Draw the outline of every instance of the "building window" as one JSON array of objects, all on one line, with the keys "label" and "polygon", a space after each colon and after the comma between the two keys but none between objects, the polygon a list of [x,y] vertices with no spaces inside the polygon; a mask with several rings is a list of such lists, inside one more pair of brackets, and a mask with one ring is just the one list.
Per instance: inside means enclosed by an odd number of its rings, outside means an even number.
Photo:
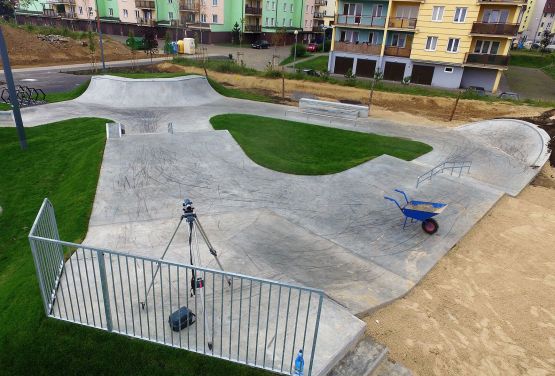
[{"label": "building window", "polygon": [[168,3],[171,4],[173,3],[173,0],[168,0]]},{"label": "building window", "polygon": [[93,8],[92,7],[88,7],[89,16],[92,16],[93,14]]},{"label": "building window", "polygon": [[275,26],[275,22],[274,18],[271,18],[271,26]]},{"label": "building window", "polygon": [[292,19],[289,19],[289,26],[292,27]]},{"label": "building window", "polygon": [[358,38],[359,36],[359,32],[357,31],[348,30],[346,31],[342,30],[340,34],[340,41],[343,42],[352,43],[356,43],[360,40]]},{"label": "building window", "polygon": [[372,8],[372,16],[375,17],[382,17],[383,13],[383,5],[381,4],[374,4]]},{"label": "building window", "polygon": [[136,19],[139,19],[140,18],[140,14],[139,10],[135,10],[135,15]]},{"label": "building window", "polygon": [[435,51],[436,49],[438,37],[436,36],[428,36],[427,39],[426,43],[425,50],[430,51]]},{"label": "building window", "polygon": [[458,23],[462,23],[464,22],[466,17],[467,9],[466,7],[457,7],[455,11],[454,22]]},{"label": "building window", "polygon": [[83,10],[82,6],[79,6],[78,10],[79,8],[79,14],[82,15],[83,14]]},{"label": "building window", "polygon": [[375,40],[375,36],[374,32],[369,32],[368,43],[371,44],[377,44]]},{"label": "building window", "polygon": [[275,2],[272,2],[272,7],[271,8],[273,12],[275,9]]},{"label": "building window", "polygon": [[268,26],[269,19],[270,18],[266,17],[265,22],[265,26]]},{"label": "building window", "polygon": [[406,43],[406,34],[397,33],[393,33],[391,39],[391,41],[390,46],[395,47],[404,48]]},{"label": "building window", "polygon": [[444,6],[434,6],[433,8],[432,17],[432,21],[440,22],[443,20]]},{"label": "building window", "polygon": [[109,15],[112,16],[113,16],[113,8],[109,8]]},{"label": "building window", "polygon": [[212,23],[218,23],[218,16],[217,14],[213,14],[212,17]]},{"label": "building window", "polygon": [[500,42],[496,41],[481,40],[477,40],[476,43],[474,50],[474,53],[481,54],[490,54],[494,55],[498,53],[500,45]]},{"label": "building window", "polygon": [[459,51],[459,47],[460,39],[458,38],[449,38],[447,48],[447,52],[455,53]]},{"label": "building window", "polygon": [[124,18],[128,18],[128,11],[127,9],[123,9],[123,14]]},{"label": "building window", "polygon": [[294,11],[294,4],[290,4],[290,12],[293,13]]},{"label": "building window", "polygon": [[286,21],[284,17],[282,21],[282,26],[285,27],[286,25]]},{"label": "building window", "polygon": [[286,12],[287,12],[287,3],[284,3],[284,5],[283,9],[284,7],[283,11]]},{"label": "building window", "polygon": [[218,6],[218,0],[212,0],[212,5],[214,6]]},{"label": "building window", "polygon": [[169,12],[168,15],[169,20],[173,20],[174,19],[173,14],[173,12]]},{"label": "building window", "polygon": [[453,67],[445,67],[444,70],[445,73],[453,73],[454,70]]},{"label": "building window", "polygon": [[207,23],[207,19],[206,14],[201,14],[201,23]]},{"label": "building window", "polygon": [[270,10],[270,3],[268,0],[266,3],[266,9],[269,10]]},{"label": "building window", "polygon": [[490,9],[486,9],[488,10],[485,10],[482,18],[482,22],[487,23],[506,23],[509,15],[508,10]]}]

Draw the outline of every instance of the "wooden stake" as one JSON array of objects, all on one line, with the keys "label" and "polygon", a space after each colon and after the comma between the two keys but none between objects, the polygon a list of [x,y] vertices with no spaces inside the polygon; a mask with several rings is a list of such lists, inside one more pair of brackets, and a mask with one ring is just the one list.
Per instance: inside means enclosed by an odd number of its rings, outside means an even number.
[{"label": "wooden stake", "polygon": [[452,121],[455,114],[456,110],[461,94],[460,90],[456,99],[455,103],[450,116],[449,121]]}]

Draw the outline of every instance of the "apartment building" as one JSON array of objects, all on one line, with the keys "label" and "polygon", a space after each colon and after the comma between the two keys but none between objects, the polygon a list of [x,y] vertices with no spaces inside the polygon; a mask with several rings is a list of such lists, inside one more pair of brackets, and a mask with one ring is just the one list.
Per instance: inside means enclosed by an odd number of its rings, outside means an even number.
[{"label": "apartment building", "polygon": [[[555,34],[555,0],[547,0],[543,9],[539,23],[534,36],[534,39],[538,42],[542,39],[542,35],[547,29],[551,34]],[[555,35],[552,35],[551,39],[550,44],[555,44]]]},{"label": "apartment building", "polygon": [[313,40],[315,35],[323,32],[324,14],[321,8],[327,6],[327,0],[95,0],[32,0],[15,10],[19,21],[38,24],[47,24],[84,29],[93,26],[97,15],[97,6],[102,29],[106,33],[126,35],[130,29],[140,36],[143,27],[155,27],[157,32],[161,36],[165,34],[167,28],[172,28],[172,33],[191,36],[194,32],[200,32],[208,42],[230,42],[235,22],[239,25],[246,41],[262,38],[271,39],[269,34],[284,30],[288,33],[291,42],[294,29],[299,31],[301,40]]},{"label": "apartment building", "polygon": [[339,0],[337,4],[332,48],[328,68],[331,72],[343,74],[350,70],[360,77],[373,77],[376,70],[382,72],[385,80],[402,81],[408,78],[413,83],[449,88],[480,86],[491,92],[496,91],[503,71],[507,69],[509,47],[519,28],[517,21],[525,0],[391,0],[387,1],[365,0]]}]

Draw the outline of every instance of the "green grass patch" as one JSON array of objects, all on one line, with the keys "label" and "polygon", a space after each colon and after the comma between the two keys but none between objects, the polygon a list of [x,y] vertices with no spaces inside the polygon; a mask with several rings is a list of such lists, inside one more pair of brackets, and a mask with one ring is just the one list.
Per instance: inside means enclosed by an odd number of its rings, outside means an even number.
[{"label": "green grass patch", "polygon": [[236,63],[234,60],[226,59],[225,60],[215,59],[214,60],[208,59],[203,63],[201,59],[189,58],[177,57],[173,59],[173,63],[178,64],[184,66],[189,66],[201,68],[205,67],[210,70],[223,73],[232,73],[245,75],[252,76],[256,76],[262,73],[255,69],[246,67],[245,65]]},{"label": "green grass patch", "polygon": [[306,60],[303,61],[297,64],[296,63],[296,68],[301,69],[312,69],[319,72],[323,71],[327,71],[328,67],[328,56],[326,55],[324,56],[318,56],[314,58]]},{"label": "green grass patch", "polygon": [[[293,56],[288,56],[279,63],[280,66],[288,65],[294,62]],[[312,56],[308,53],[303,56],[298,56],[295,61],[298,62]]]},{"label": "green grass patch", "polygon": [[215,91],[224,96],[233,98],[249,100],[263,102],[273,102],[273,97],[267,96],[244,90],[233,88],[229,88],[218,82],[214,80],[209,78],[209,82]]},{"label": "green grass patch", "polygon": [[20,150],[16,130],[12,128],[0,128],[0,205],[3,209],[0,219],[0,372],[4,375],[108,374],[143,375],[264,375],[262,371],[172,348],[55,320],[45,317],[27,235],[44,197],[48,197],[54,204],[61,237],[66,240],[80,242],[85,236],[95,194],[105,142],[105,119],[81,118],[26,129],[29,147],[26,151]]},{"label": "green grass patch", "polygon": [[337,173],[353,167],[384,154],[407,160],[411,160],[432,150],[429,145],[411,140],[365,133],[343,130],[284,120],[251,115],[235,114],[226,114],[213,117],[209,120],[215,130],[228,130],[244,151],[255,163],[270,169],[282,172],[301,175],[319,175]]},{"label": "green grass patch", "polygon": [[536,51],[524,50],[514,50],[510,52],[510,65],[525,67],[530,68],[542,68],[555,63],[555,53],[541,53]]}]

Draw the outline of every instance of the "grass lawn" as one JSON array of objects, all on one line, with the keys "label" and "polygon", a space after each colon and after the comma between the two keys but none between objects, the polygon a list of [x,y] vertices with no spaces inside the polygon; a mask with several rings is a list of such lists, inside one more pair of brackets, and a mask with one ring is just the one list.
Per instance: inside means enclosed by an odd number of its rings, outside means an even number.
[{"label": "grass lawn", "polygon": [[0,216],[0,375],[70,375],[74,374],[175,375],[263,375],[262,371],[168,347],[46,318],[42,304],[27,236],[36,214],[44,197],[49,197],[54,204],[61,236],[64,240],[80,242],[85,236],[94,198],[105,141],[105,119],[82,118],[26,129],[29,146],[27,151],[20,150],[15,128],[0,128],[0,205],[3,209]]},{"label": "grass lawn", "polygon": [[297,68],[302,69],[312,69],[316,71],[327,71],[328,67],[328,56],[319,56],[312,59],[305,60],[296,65]]},{"label": "grass lawn", "polygon": [[336,173],[358,165],[381,155],[386,154],[406,160],[411,160],[432,150],[429,145],[419,142],[397,138],[330,128],[302,123],[258,116],[237,114],[226,114],[212,117],[210,121],[214,129],[220,130],[227,129],[249,157],[258,164],[273,170],[287,173],[303,175],[318,175]]},{"label": "grass lawn", "polygon": [[[282,60],[279,64],[281,66],[287,65],[293,63],[293,56],[288,56],[288,57]],[[303,56],[297,56],[296,60],[295,61],[297,62],[305,59],[311,56],[313,56],[308,53]]]}]

